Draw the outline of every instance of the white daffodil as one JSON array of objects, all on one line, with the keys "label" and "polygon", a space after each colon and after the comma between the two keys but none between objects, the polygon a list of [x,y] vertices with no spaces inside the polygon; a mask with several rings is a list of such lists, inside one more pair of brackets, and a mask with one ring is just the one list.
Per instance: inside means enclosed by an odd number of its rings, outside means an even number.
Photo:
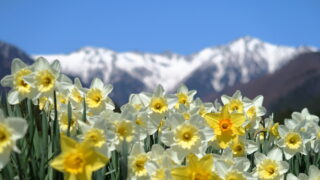
[{"label": "white daffodil", "polygon": [[10,159],[10,155],[12,151],[13,150],[18,153],[20,152],[17,146],[16,145],[16,141],[24,136],[26,133],[28,125],[25,119],[17,117],[7,117],[6,119],[1,109],[0,111],[0,169],[1,169],[7,164]]},{"label": "white daffodil", "polygon": [[313,140],[311,144],[312,148],[314,151],[314,152],[319,153],[320,151],[320,127],[318,126],[315,127],[316,136],[314,140]]},{"label": "white daffodil", "polygon": [[286,126],[282,125],[279,126],[279,134],[281,138],[277,142],[278,146],[283,148],[284,153],[287,160],[292,158],[295,154],[300,153],[305,155],[307,154],[305,145],[308,141],[308,140],[304,134],[300,132],[299,131],[303,125],[301,124],[294,124],[291,119],[286,119],[285,122]]},{"label": "white daffodil", "polygon": [[98,114],[107,109],[113,110],[114,109],[114,105],[112,101],[108,96],[112,90],[113,88],[111,84],[105,85],[100,79],[96,78],[92,81],[90,88],[86,90],[86,94],[85,99],[87,105],[88,111],[93,114]]},{"label": "white daffodil", "polygon": [[195,109],[197,110],[199,115],[204,118],[205,114],[213,112],[217,112],[217,109],[219,109],[219,107],[215,107],[212,103],[203,103],[201,99],[200,98],[196,98],[192,103],[191,102],[190,109]]},{"label": "white daffodil", "polygon": [[259,147],[258,148],[258,143],[254,141],[246,139],[245,138],[244,136],[238,136],[234,139],[233,139],[230,147],[231,147],[233,154],[236,157],[243,157],[253,153],[257,151]]},{"label": "white daffodil", "polygon": [[212,129],[205,125],[204,119],[197,115],[191,116],[189,120],[185,120],[182,114],[173,113],[169,116],[167,121],[168,125],[163,131],[161,135],[161,139],[163,143],[172,148],[172,150],[177,151],[180,158],[184,158],[187,154],[192,153],[196,154],[200,156],[204,154],[207,147],[208,141],[212,139],[214,135]]},{"label": "white daffodil", "polygon": [[168,111],[170,109],[174,106],[176,101],[175,98],[168,98],[162,86],[160,85],[158,85],[155,90],[153,94],[147,93],[143,93],[139,94],[141,100],[146,107],[148,107],[149,111],[152,113],[157,113],[163,115],[165,115]]},{"label": "white daffodil", "polygon": [[17,104],[26,98],[30,98],[34,96],[35,94],[35,90],[31,85],[31,84],[25,81],[24,77],[31,74],[33,70],[32,66],[27,66],[24,62],[17,58],[12,61],[11,69],[11,73],[13,74],[5,76],[1,81],[1,85],[5,87],[10,87],[12,88],[9,93],[7,99],[9,104]]},{"label": "white daffodil", "polygon": [[300,173],[298,177],[292,174],[293,173],[288,173],[286,177],[286,180],[309,180],[309,178],[306,174]]},{"label": "white daffodil", "polygon": [[220,160],[221,161],[215,161],[214,166],[216,170],[216,171],[221,178],[222,176],[224,180],[252,180],[254,179],[250,173],[246,172],[245,167],[247,166],[247,162],[241,161],[243,162],[234,163],[236,164],[230,165],[230,164]]},{"label": "white daffodil", "polygon": [[228,103],[229,112],[243,113],[244,111],[244,104],[241,93],[238,89],[232,96],[232,97],[226,95],[222,95],[221,100],[222,101],[224,105],[227,105]]},{"label": "white daffodil", "polygon": [[58,90],[62,96],[62,100],[63,98],[67,101],[70,101],[73,108],[75,108],[80,111],[82,111],[83,107],[83,102],[85,95],[85,90],[82,86],[81,82],[79,78],[75,78],[74,80],[74,84],[70,79],[65,78],[65,80],[59,83]]},{"label": "white daffodil", "polygon": [[[145,108],[145,104],[144,106],[143,102],[138,94],[132,94],[129,96],[129,100],[128,104],[129,104],[134,107],[134,108],[136,111],[140,111],[144,109]],[[127,105],[122,106],[124,107]]]},{"label": "white daffodil", "polygon": [[165,149],[161,146],[157,144],[154,144],[150,152],[148,152],[148,155],[150,159],[150,161],[146,164],[148,171],[149,177],[150,175],[151,180],[157,180],[170,179],[171,175],[170,171],[173,166],[177,165],[173,162],[175,161],[170,158],[172,157],[169,149],[165,150],[163,150]]},{"label": "white daffodil", "polygon": [[192,102],[194,97],[196,93],[196,91],[194,90],[189,91],[187,87],[183,84],[178,87],[177,92],[175,95],[177,99],[177,103],[175,104],[175,108],[179,108],[179,105],[184,105],[188,107]]},{"label": "white daffodil", "polygon": [[283,179],[284,175],[288,170],[289,166],[287,162],[283,161],[283,156],[282,152],[279,148],[275,148],[270,151],[269,151],[267,156],[261,153],[257,152],[255,154],[255,160],[256,168],[254,168],[254,177],[258,178],[260,180],[278,180]]},{"label": "white daffodil", "polygon": [[300,121],[306,121],[312,123],[318,124],[319,121],[319,117],[315,115],[310,114],[307,108],[305,108],[300,112],[302,113],[298,112],[293,112],[292,115],[292,119],[294,119]]},{"label": "white daffodil", "polygon": [[[66,133],[68,130],[69,122],[68,111],[66,106],[64,109],[59,112],[58,116],[60,131]],[[69,130],[71,134],[75,135],[78,129],[79,124],[78,123],[79,121],[82,117],[82,113],[78,111],[72,111],[71,119],[70,124]],[[54,112],[52,112],[51,117],[54,117]]]},{"label": "white daffodil", "polygon": [[271,139],[271,141],[274,141],[275,139],[279,139],[280,137],[278,129],[279,127],[279,123],[274,123],[273,116],[273,114],[271,115],[267,118],[264,119],[265,125],[265,127],[269,133],[269,139]]},{"label": "white daffodil", "polygon": [[160,114],[156,113],[149,114],[145,111],[136,111],[136,109],[133,105],[129,104],[125,104],[127,105],[121,107],[122,117],[129,120],[133,121],[140,129],[145,131],[148,135],[153,135],[155,132],[161,128],[160,125],[163,118]]},{"label": "white daffodil", "polygon": [[91,118],[90,122],[95,122],[97,118],[98,119],[100,118],[106,121],[107,121],[108,125],[107,130],[112,132],[115,136],[114,141],[113,141],[116,147],[116,149],[120,151],[122,146],[123,142],[125,142],[129,145],[135,143],[135,142],[144,140],[146,137],[146,131],[139,126],[132,120],[127,120],[128,116],[124,114],[114,113],[114,112],[110,110],[106,110],[103,112],[98,116]]},{"label": "white daffodil", "polygon": [[314,165],[311,165],[309,168],[309,180],[319,180],[320,178],[320,169]]},{"label": "white daffodil", "polygon": [[[123,119],[131,121],[134,125],[136,129],[139,136],[138,140],[144,139],[147,135],[148,128],[150,128],[152,123],[149,118],[149,115],[145,112],[136,112],[134,107],[130,105],[129,105],[124,108],[122,108],[120,119]],[[151,131],[150,134],[151,135],[156,131],[156,127],[153,128],[153,130],[149,130]]]},{"label": "white daffodil", "polygon": [[214,154],[215,160],[216,161],[218,161],[226,163],[228,166],[241,167],[241,170],[245,172],[249,170],[250,166],[250,161],[245,157],[238,157],[234,155],[232,150],[229,148],[225,148],[220,156],[220,154]]},{"label": "white daffodil", "polygon": [[79,121],[80,129],[81,127],[82,133],[81,137],[84,141],[88,141],[92,143],[94,148],[98,151],[105,155],[106,157],[110,158],[111,156],[111,152],[116,149],[115,148],[114,141],[115,136],[113,132],[107,129],[108,125],[109,126],[108,122],[101,118],[97,118],[90,126],[89,124],[82,122],[84,121]]},{"label": "white daffodil", "polygon": [[263,96],[260,95],[258,96],[252,100],[249,99],[245,97],[243,100],[244,104],[245,114],[248,120],[249,120],[249,124],[246,126],[249,128],[255,130],[259,128],[260,120],[261,122],[261,117],[266,114],[266,109],[262,106],[263,100]]},{"label": "white daffodil", "polygon": [[61,69],[59,61],[57,60],[50,64],[45,58],[41,57],[34,61],[36,62],[32,65],[33,67],[33,71],[31,74],[24,76],[24,80],[37,90],[36,94],[33,98],[34,103],[37,104],[37,100],[41,97],[45,97],[49,98],[49,97],[53,98],[53,93],[56,88],[60,74],[60,69]]},{"label": "white daffodil", "polygon": [[128,163],[129,175],[129,179],[136,180],[145,180],[150,179],[148,172],[147,166],[146,165],[150,158],[149,157],[147,153],[145,153],[142,143],[137,143],[133,145],[132,150],[130,154]]}]

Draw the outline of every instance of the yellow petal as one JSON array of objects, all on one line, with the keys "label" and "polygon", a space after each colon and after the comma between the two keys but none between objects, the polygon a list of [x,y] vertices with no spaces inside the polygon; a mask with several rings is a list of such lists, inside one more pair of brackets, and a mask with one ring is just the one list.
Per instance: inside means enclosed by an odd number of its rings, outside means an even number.
[{"label": "yellow petal", "polygon": [[55,169],[61,171],[65,170],[64,169],[64,154],[61,154],[58,156],[50,162],[50,166]]},{"label": "yellow petal", "polygon": [[91,171],[95,171],[105,166],[109,160],[107,157],[100,153],[95,151],[91,151],[93,152],[90,152],[88,157],[86,157],[86,163],[87,161],[89,168],[90,166]]},{"label": "yellow petal", "polygon": [[230,117],[231,115],[231,120],[234,126],[239,127],[245,122],[245,118],[243,114],[237,113],[235,114],[231,114]]},{"label": "yellow petal", "polygon": [[228,147],[229,147],[229,145],[231,141],[234,137],[232,134],[233,133],[222,133],[221,135],[217,136],[216,135],[218,143],[221,148],[224,149]]},{"label": "yellow petal", "polygon": [[62,152],[66,152],[71,150],[75,148],[76,147],[78,143],[74,140],[63,134],[60,135],[61,148]]},{"label": "yellow petal", "polygon": [[190,171],[188,167],[177,167],[179,168],[175,168],[171,170],[171,174],[174,180],[184,180],[188,179],[190,175]]},{"label": "yellow petal", "polygon": [[208,155],[203,156],[200,161],[200,166],[201,164],[202,169],[206,169],[211,170],[213,166],[213,156],[210,154],[206,154]]},{"label": "yellow petal", "polygon": [[219,127],[219,122],[221,118],[221,114],[219,113],[206,113],[204,117],[206,121],[209,125],[210,127],[214,129],[214,133],[217,135],[220,135],[221,133],[221,131]]}]

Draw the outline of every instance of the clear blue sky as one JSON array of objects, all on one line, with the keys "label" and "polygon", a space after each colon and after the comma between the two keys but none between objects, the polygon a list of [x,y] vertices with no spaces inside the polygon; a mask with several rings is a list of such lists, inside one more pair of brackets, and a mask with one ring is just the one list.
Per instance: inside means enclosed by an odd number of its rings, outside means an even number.
[{"label": "clear blue sky", "polygon": [[239,37],[246,35],[257,37],[265,41],[277,44],[294,46],[303,45],[309,45],[320,47],[320,0],[268,0],[262,1],[252,0],[208,1],[196,0],[192,1],[182,0],[170,0],[152,1],[148,0],[114,1],[105,0],[101,1],[78,0],[36,1],[0,0],[0,40],[15,44],[30,54],[57,53],[67,53],[78,49],[83,46],[93,46],[109,48],[119,52],[135,50],[158,53],[168,50],[183,54],[190,54],[198,51],[205,47],[225,44]]}]

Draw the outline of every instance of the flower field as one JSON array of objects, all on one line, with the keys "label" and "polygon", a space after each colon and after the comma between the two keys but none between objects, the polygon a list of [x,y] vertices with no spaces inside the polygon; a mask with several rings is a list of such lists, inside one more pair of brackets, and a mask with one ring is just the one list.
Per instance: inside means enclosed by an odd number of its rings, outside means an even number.
[{"label": "flower field", "polygon": [[59,60],[50,64],[45,58],[39,58],[31,65],[27,65],[19,59],[12,60],[11,75],[5,76],[1,81],[1,86],[12,88],[0,103],[0,179],[39,180],[57,180],[61,179],[74,180],[102,179],[121,180],[127,179],[134,180],[258,180],[320,180],[320,136],[319,117],[311,114],[306,108],[299,112],[293,112],[291,119],[284,119],[282,124],[273,119],[273,115],[266,116],[267,111],[263,106],[263,95],[250,99],[242,95],[240,91],[236,91],[232,96],[224,95],[213,103],[203,102],[200,98],[195,98],[196,92],[182,85],[172,94],[166,92],[161,85],[156,86],[152,93],[142,92],[138,94],[131,94],[127,104],[121,106],[120,112],[116,112],[114,103],[109,97],[113,87],[97,78],[92,81],[90,88],[84,88],[77,77],[73,81],[61,72]]}]

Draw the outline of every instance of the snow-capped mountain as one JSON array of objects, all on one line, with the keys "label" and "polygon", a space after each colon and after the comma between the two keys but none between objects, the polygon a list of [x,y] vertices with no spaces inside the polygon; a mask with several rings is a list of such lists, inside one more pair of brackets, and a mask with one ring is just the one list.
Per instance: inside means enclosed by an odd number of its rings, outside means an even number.
[{"label": "snow-capped mountain", "polygon": [[98,77],[102,79],[107,83],[113,84],[114,88],[114,92],[113,96],[116,101],[122,103],[127,101],[128,95],[131,93],[154,89],[157,84],[162,84],[167,91],[173,91],[180,83],[184,83],[191,89],[196,89],[200,97],[206,96],[210,93],[222,91],[227,87],[240,83],[245,83],[253,79],[266,74],[272,73],[281,67],[296,55],[306,52],[315,51],[315,48],[307,47],[297,47],[279,46],[264,42],[256,38],[246,36],[238,39],[226,45],[218,46],[204,49],[194,54],[186,56],[173,53],[154,54],[150,53],[126,52],[119,53],[108,49],[91,47],[85,47],[69,54],[41,55],[34,55],[35,58],[41,56],[45,57],[50,61],[57,59],[61,62],[63,72],[70,75],[79,77],[85,84],[89,84],[94,77]]}]

